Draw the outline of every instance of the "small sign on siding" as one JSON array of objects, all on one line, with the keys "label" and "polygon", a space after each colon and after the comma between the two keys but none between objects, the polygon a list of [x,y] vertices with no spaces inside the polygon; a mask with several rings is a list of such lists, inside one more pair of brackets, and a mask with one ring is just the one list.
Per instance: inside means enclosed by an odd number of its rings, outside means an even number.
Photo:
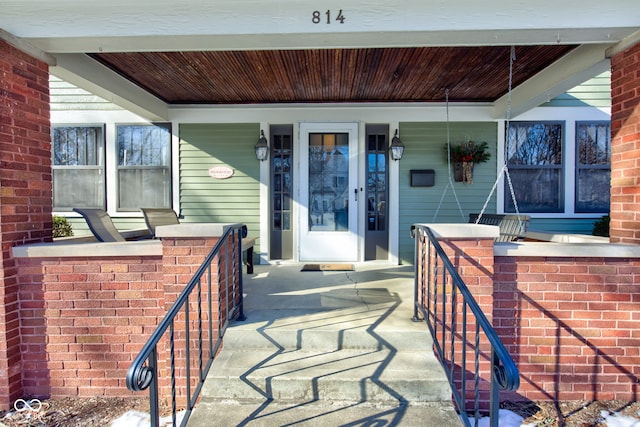
[{"label": "small sign on siding", "polygon": [[217,179],[227,179],[233,176],[234,174],[234,169],[231,168],[226,166],[214,166],[216,167],[211,167],[208,171],[208,173],[212,178]]}]

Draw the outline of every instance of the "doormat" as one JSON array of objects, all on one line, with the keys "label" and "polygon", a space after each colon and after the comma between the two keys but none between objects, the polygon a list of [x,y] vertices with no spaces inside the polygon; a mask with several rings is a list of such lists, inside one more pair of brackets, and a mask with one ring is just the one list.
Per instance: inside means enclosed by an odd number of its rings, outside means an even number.
[{"label": "doormat", "polygon": [[302,267],[301,271],[353,271],[354,269],[353,264],[343,264],[336,263],[332,264],[306,264]]}]

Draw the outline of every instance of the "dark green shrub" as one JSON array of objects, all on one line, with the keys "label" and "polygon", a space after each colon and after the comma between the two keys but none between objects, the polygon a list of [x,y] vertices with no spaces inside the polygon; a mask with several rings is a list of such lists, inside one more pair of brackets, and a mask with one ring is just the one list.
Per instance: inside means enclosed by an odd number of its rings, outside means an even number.
[{"label": "dark green shrub", "polygon": [[68,222],[67,218],[59,216],[53,215],[53,238],[60,237],[66,237],[73,236],[73,232],[71,224]]},{"label": "dark green shrub", "polygon": [[592,234],[595,236],[609,237],[610,221],[610,215],[606,215],[599,219],[595,221]]}]

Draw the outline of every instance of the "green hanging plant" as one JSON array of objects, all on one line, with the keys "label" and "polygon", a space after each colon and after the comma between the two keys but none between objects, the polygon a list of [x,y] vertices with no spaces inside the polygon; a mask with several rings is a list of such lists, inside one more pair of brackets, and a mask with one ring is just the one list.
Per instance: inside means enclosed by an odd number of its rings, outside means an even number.
[{"label": "green hanging plant", "polygon": [[[488,151],[488,142],[481,142],[467,141],[459,144],[451,144],[450,153],[450,159],[452,163],[459,163],[466,162],[481,163],[486,162],[490,159],[491,155]],[[445,152],[445,157],[448,150],[448,143],[444,145]]]}]

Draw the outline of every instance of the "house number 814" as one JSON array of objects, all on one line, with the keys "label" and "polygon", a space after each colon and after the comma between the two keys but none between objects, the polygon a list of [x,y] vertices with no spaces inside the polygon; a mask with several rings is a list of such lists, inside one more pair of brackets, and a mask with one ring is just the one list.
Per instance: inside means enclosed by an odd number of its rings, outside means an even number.
[{"label": "house number 814", "polygon": [[[312,21],[314,24],[318,24],[322,22],[322,12],[315,10],[312,15]],[[341,8],[337,13],[335,20],[343,24],[346,19]],[[326,17],[326,24],[331,24],[331,14],[332,16],[331,10],[327,10],[324,14]]]}]

